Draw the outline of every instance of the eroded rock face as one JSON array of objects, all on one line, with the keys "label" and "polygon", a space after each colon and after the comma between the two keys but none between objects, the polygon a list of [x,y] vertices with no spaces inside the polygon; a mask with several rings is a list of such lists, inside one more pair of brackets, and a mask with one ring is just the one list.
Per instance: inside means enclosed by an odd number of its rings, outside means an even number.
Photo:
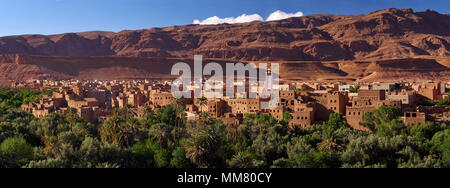
[{"label": "eroded rock face", "polygon": [[[131,57],[85,57],[18,55],[0,55],[0,84],[7,84],[18,81],[26,81],[36,79],[65,80],[67,79],[110,80],[130,80],[153,79],[172,79],[179,76],[171,76],[171,69],[173,65],[179,62],[187,62],[193,70],[193,58],[153,58]],[[328,81],[332,80],[337,81],[361,80],[366,81],[397,81],[401,80],[418,81],[435,80],[446,81],[450,81],[450,71],[448,61],[429,59],[413,58],[406,59],[381,60],[359,61],[326,61],[276,62],[280,64],[280,77],[282,81],[294,80],[315,81]],[[226,65],[231,60],[208,59],[204,59],[204,64],[215,62],[220,63],[225,71]]]},{"label": "eroded rock face", "polygon": [[415,12],[410,9],[386,9],[363,15],[351,16],[329,15],[313,15],[269,22],[255,22],[238,24],[204,25],[190,25],[129,31],[123,31],[118,33],[98,31],[52,35],[31,35],[0,37],[0,84],[15,81],[23,81],[40,78],[59,79],[79,78],[84,79],[120,79],[165,78],[170,72],[170,65],[180,60],[191,61],[194,55],[200,54],[207,58],[220,59],[224,61],[261,61],[282,62],[282,79],[323,80],[373,80],[377,81],[388,80],[404,80],[412,78],[427,80],[435,79],[450,80],[449,70],[450,64],[450,15],[442,14],[433,11]]},{"label": "eroded rock face", "polygon": [[269,22],[256,22],[239,24],[203,25],[189,25],[131,31],[124,31],[117,33],[97,31],[46,36],[42,35],[32,35],[0,37],[0,54],[23,54],[57,56],[117,56],[140,57],[190,57],[194,54],[201,54],[209,58],[223,58],[233,60],[347,60],[396,58],[394,57],[406,58],[421,55],[448,57],[450,48],[450,16],[432,11],[416,12],[410,9],[387,9],[370,13],[366,15],[350,16],[328,15],[314,15]]}]

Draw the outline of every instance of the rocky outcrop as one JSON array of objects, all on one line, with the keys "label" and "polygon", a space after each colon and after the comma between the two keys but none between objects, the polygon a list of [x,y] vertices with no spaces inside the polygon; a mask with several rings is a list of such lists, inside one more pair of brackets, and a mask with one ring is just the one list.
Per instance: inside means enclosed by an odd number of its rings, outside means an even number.
[{"label": "rocky outcrop", "polygon": [[377,81],[406,79],[441,80],[449,80],[450,54],[450,15],[440,14],[434,11],[415,12],[410,9],[386,9],[363,15],[350,16],[330,15],[312,15],[268,22],[256,22],[237,24],[205,25],[190,25],[117,32],[119,33],[98,31],[52,35],[29,35],[0,37],[0,83],[40,78],[59,79],[122,79],[167,78],[172,64],[178,61],[192,61],[194,55],[200,54],[207,58],[223,62],[231,61],[256,62],[264,61],[282,63],[282,80],[373,80]]},{"label": "rocky outcrop", "polygon": [[[172,66],[176,63],[181,62],[186,62],[193,68],[193,59],[173,58],[153,58],[131,57],[61,57],[26,55],[0,55],[0,84],[37,79],[44,79],[61,80],[65,79],[112,80],[165,79],[170,79],[178,77],[170,75]],[[349,81],[353,80],[376,81],[394,81],[405,80],[418,81],[435,80],[450,81],[450,68],[443,65],[432,59],[395,59],[391,60],[361,61],[322,61],[300,62],[280,62],[280,79],[286,81],[293,80],[316,81]],[[204,64],[211,62],[216,62],[222,65],[225,71],[225,63],[231,62],[227,60],[211,59],[205,59]]]},{"label": "rocky outcrop", "polygon": [[410,9],[387,9],[370,13],[366,15],[351,16],[329,15],[313,15],[269,22],[256,22],[239,24],[203,25],[193,25],[177,26],[130,31],[124,31],[117,33],[97,31],[46,36],[42,35],[31,35],[0,37],[0,54],[22,54],[56,56],[115,56],[138,57],[174,57],[191,58],[195,54],[201,54],[209,58],[218,58],[234,60],[293,60],[304,61],[357,60],[399,58],[413,58],[417,56],[450,57],[450,16],[429,10],[422,12],[415,12]]}]

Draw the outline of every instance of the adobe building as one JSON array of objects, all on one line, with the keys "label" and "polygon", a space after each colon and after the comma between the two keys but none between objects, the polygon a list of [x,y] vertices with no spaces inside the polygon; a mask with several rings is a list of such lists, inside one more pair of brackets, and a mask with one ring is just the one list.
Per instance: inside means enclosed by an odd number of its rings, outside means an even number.
[{"label": "adobe building", "polygon": [[215,100],[210,100],[208,101],[206,106],[206,110],[211,116],[212,117],[217,119],[218,118],[223,116],[226,110],[226,105],[225,101],[224,101],[220,99],[213,99]]},{"label": "adobe building", "polygon": [[260,99],[225,99],[228,105],[231,109],[226,111],[231,111],[232,114],[253,114],[257,113],[261,111],[261,103]]},{"label": "adobe building", "polygon": [[416,92],[412,91],[404,90],[400,91],[396,91],[386,92],[386,99],[390,101],[401,101],[402,105],[401,109],[404,111],[415,111],[416,107],[416,100],[417,100],[416,96]]},{"label": "adobe building", "polygon": [[285,112],[287,111],[286,108],[286,107],[280,105],[278,106],[277,107],[277,108],[270,110],[269,113],[272,117],[279,121],[283,120],[284,111]]},{"label": "adobe building", "polygon": [[230,113],[225,113],[224,116],[217,118],[220,120],[226,125],[227,125],[227,129],[231,131],[237,131],[237,129],[243,120],[243,116],[241,115],[236,116]]},{"label": "adobe building", "polygon": [[359,99],[352,101],[348,107],[347,105],[346,113],[346,117],[345,115],[348,124],[353,128],[357,130],[367,131],[368,129],[360,124],[361,121],[363,121],[365,113],[373,111],[376,109],[371,100],[363,99]]},{"label": "adobe building", "polygon": [[374,83],[373,85],[372,83],[372,88],[370,89],[374,90],[378,90],[391,91],[397,90],[395,89],[397,88],[395,83]]},{"label": "adobe building", "polygon": [[307,127],[312,125],[315,121],[315,105],[317,104],[313,103],[304,104],[302,103],[297,103],[296,108],[295,106],[295,111],[290,113],[291,121],[290,119],[289,125],[291,128],[296,127],[300,127],[298,128],[304,129]]},{"label": "adobe building", "polygon": [[153,104],[160,107],[163,107],[172,103],[175,102],[175,98],[173,97],[172,93],[166,92],[153,92],[152,94],[151,92],[150,100],[152,103]]},{"label": "adobe building", "polygon": [[358,98],[362,100],[366,100],[377,101],[385,100],[386,98],[386,92],[383,90],[359,90],[358,93]]},{"label": "adobe building", "polygon": [[439,83],[426,83],[419,88],[418,94],[427,100],[431,100],[433,101],[441,99],[441,84]]},{"label": "adobe building", "polygon": [[[232,99],[228,98],[220,99],[208,99],[205,105],[200,106],[196,101],[199,99],[180,99],[190,117],[195,120],[200,110],[209,113],[213,118],[221,120],[231,128],[237,128],[243,120],[244,115],[264,113],[269,114],[279,121],[283,120],[283,115],[288,112],[290,116],[289,128],[298,127],[303,129],[308,126],[328,120],[330,113],[339,113],[344,115],[351,127],[360,130],[368,130],[360,125],[365,113],[370,112],[382,106],[393,106],[404,112],[402,119],[406,124],[410,124],[432,120],[445,123],[449,119],[450,107],[415,107],[420,91],[425,97],[438,98],[442,96],[442,84],[436,84],[432,83],[417,87],[417,91],[412,91],[412,86],[405,86],[399,85],[403,90],[399,91],[392,88],[398,85],[388,84],[381,84],[373,86],[373,84],[357,83],[362,86],[358,93],[339,92],[339,87],[343,84],[329,83],[289,83],[281,86],[280,96],[277,108],[272,110],[261,110],[261,102],[267,102],[268,99]],[[150,82],[128,81],[94,82],[84,82],[62,81],[57,83],[43,82],[49,86],[60,85],[59,92],[55,92],[50,96],[45,97],[32,103],[20,106],[24,111],[39,117],[55,112],[65,114],[69,108],[76,108],[82,118],[90,121],[105,120],[110,114],[112,108],[121,108],[129,104],[141,111],[147,107],[156,110],[177,101],[170,91],[170,82],[160,81]],[[314,91],[310,92],[295,90],[293,85]],[[341,90],[347,90],[347,87],[341,87]]]},{"label": "adobe building", "polygon": [[422,112],[405,112],[403,116],[400,119],[407,125],[413,125],[421,123],[425,123],[426,121],[426,114]]},{"label": "adobe building", "polygon": [[450,106],[418,106],[417,109],[418,112],[422,112],[426,114],[427,116],[427,120],[434,121],[441,123],[448,123],[450,112]]},{"label": "adobe building", "polygon": [[348,93],[346,92],[329,92],[325,94],[314,94],[310,95],[310,98],[317,103],[315,112],[315,116],[317,121],[327,121],[331,113],[339,113],[345,115],[347,110],[346,107],[349,101]]},{"label": "adobe building", "polygon": [[350,102],[346,108],[346,114],[345,116],[349,125],[357,130],[367,131],[368,129],[359,123],[364,120],[364,116],[367,112],[371,112],[383,106],[397,107],[400,111],[402,108],[402,101],[396,101],[386,100],[386,92],[383,90],[359,90],[358,97],[356,97]]},{"label": "adobe building", "polygon": [[148,99],[145,95],[145,94],[140,91],[136,91],[134,92],[128,92],[127,95],[128,96],[127,103],[135,107],[140,107],[144,105],[148,100]]}]

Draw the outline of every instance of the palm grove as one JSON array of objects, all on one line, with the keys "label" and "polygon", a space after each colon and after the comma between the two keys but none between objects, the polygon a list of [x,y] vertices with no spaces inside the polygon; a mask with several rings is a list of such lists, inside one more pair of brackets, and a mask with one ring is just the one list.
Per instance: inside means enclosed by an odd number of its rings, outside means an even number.
[{"label": "palm grove", "polygon": [[76,110],[71,108],[65,116],[54,113],[41,118],[36,118],[20,110],[20,105],[38,99],[44,93],[27,89],[11,89],[1,88],[0,96],[0,167],[5,168],[343,168],[429,168],[450,167],[450,130],[448,125],[441,125],[429,122],[406,127],[398,118],[400,113],[396,108],[382,107],[365,115],[363,125],[371,130],[367,132],[352,130],[346,123],[341,114],[331,114],[329,121],[319,125],[310,126],[304,130],[288,128],[289,113],[285,114],[283,121],[278,121],[268,115],[262,114],[248,114],[238,128],[228,128],[221,122],[211,118],[207,113],[201,114],[197,121],[187,121],[182,103],[176,102],[156,111],[146,109],[142,117],[136,118],[136,109],[130,106],[114,110],[110,118],[102,123],[89,123],[80,118]]}]

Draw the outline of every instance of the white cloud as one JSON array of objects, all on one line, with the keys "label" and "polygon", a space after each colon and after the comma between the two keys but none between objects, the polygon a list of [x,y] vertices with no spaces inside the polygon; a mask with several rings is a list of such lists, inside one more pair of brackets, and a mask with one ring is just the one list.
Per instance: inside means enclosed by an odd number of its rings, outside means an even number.
[{"label": "white cloud", "polygon": [[300,11],[296,13],[288,13],[278,10],[276,11],[271,14],[270,15],[267,19],[266,21],[273,21],[285,19],[293,17],[300,17],[304,15],[303,12]]},{"label": "white cloud", "polygon": [[255,21],[264,21],[264,20],[260,15],[256,14],[246,15],[248,14],[244,14],[236,18],[235,17],[221,18],[214,16],[206,19],[202,21],[198,20],[194,20],[193,24],[208,25],[213,25],[226,23],[231,24],[239,23],[243,23]]},{"label": "white cloud", "polygon": [[[195,20],[194,19],[193,24],[206,25],[214,25],[226,23],[231,24],[239,23],[243,23],[257,21],[264,21],[263,17],[262,17],[258,14],[252,14],[250,15],[244,14],[240,16],[235,18],[236,17],[219,18],[221,17],[215,16],[211,17],[201,21],[199,20]],[[303,16],[303,12],[292,13],[288,13],[278,10],[269,15],[271,16],[269,16],[266,20],[267,21],[272,21],[285,19],[293,17],[299,17]]]}]

